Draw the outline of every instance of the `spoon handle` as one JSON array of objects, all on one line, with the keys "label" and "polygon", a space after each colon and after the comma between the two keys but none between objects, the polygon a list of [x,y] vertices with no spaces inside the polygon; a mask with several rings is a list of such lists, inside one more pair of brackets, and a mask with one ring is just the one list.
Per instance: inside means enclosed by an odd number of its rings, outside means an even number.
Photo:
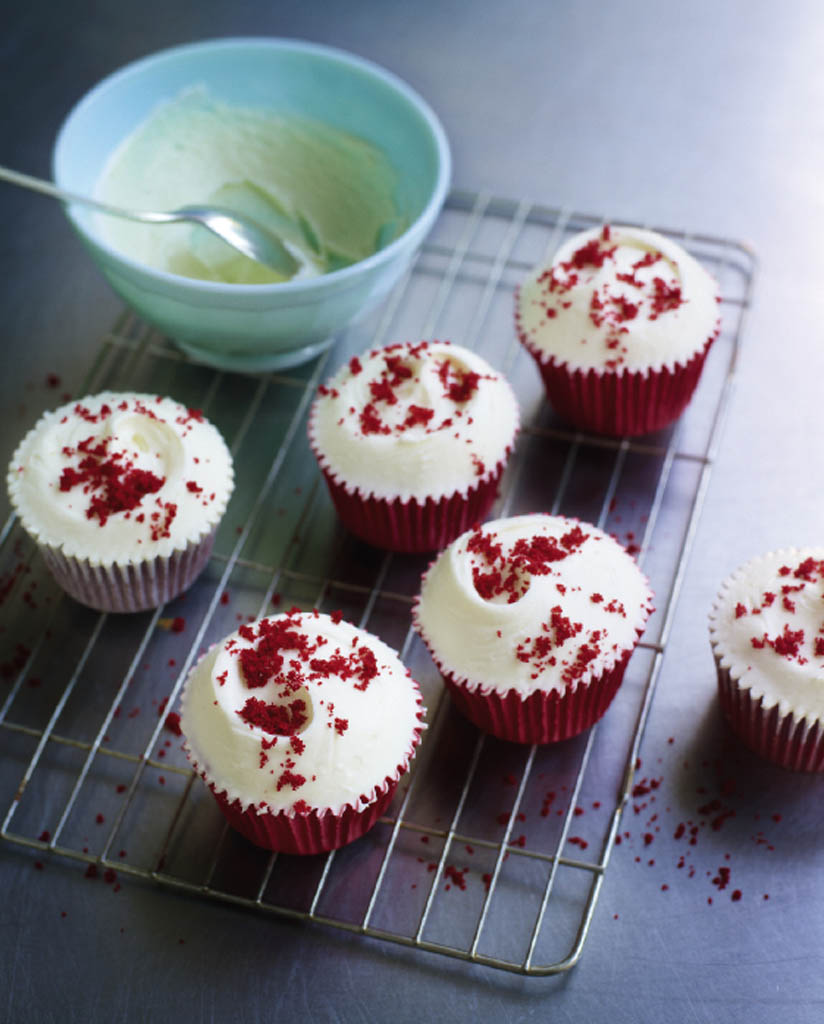
[{"label": "spoon handle", "polygon": [[187,206],[169,212],[141,211],[125,208],[58,188],[50,182],[0,166],[0,180],[52,197],[67,203],[77,203],[108,214],[144,223],[165,224],[179,222],[193,222],[200,225],[246,256],[276,270],[286,278],[292,278],[301,265],[276,235],[247,218],[240,216],[231,210],[219,207]]},{"label": "spoon handle", "polygon": [[41,193],[64,202],[77,203],[117,216],[125,217],[135,220],[163,223],[179,219],[175,214],[137,211],[112,205],[105,202],[58,188],[50,182],[0,166],[0,180]]}]

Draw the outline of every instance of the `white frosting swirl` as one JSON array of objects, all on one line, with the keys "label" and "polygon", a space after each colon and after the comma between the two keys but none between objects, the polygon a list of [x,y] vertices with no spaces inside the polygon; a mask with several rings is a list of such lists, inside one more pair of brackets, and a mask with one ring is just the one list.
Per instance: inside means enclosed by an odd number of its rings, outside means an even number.
[{"label": "white frosting swirl", "polygon": [[567,364],[572,369],[624,372],[654,370],[686,363],[714,337],[719,323],[717,284],[699,262],[673,241],[652,231],[620,226],[605,227],[580,233],[566,241],[549,264],[537,265],[518,289],[516,320],[520,339],[539,358]]},{"label": "white frosting swirl", "polygon": [[507,380],[478,355],[463,347],[442,341],[393,344],[351,359],[320,392],[313,405],[309,429],[312,446],[323,468],[351,491],[356,489],[365,497],[422,501],[468,490],[491,478],[506,458],[519,426],[518,403]]},{"label": "white frosting swirl", "polygon": [[310,809],[340,813],[347,804],[359,809],[404,772],[421,735],[422,709],[419,689],[395,651],[376,637],[336,617],[316,612],[290,612],[248,624],[214,647],[198,662],[187,680],[183,694],[181,724],[189,756],[205,779],[232,800],[273,812],[305,813]]},{"label": "white frosting swirl", "polygon": [[524,698],[537,690],[562,692],[603,674],[633,648],[651,610],[652,592],[634,560],[617,542],[596,527],[560,516],[534,514],[493,521],[462,535],[442,552],[426,573],[414,611],[415,625],[443,670],[458,682],[483,693],[515,691]]},{"label": "white frosting swirl", "polygon": [[797,718],[824,720],[824,547],[779,550],[752,559],[723,582],[710,617],[710,636],[715,657],[742,689],[749,689],[753,700],[763,699],[764,710],[777,706],[782,717],[792,713]]},{"label": "white frosting swirl", "polygon": [[125,564],[165,556],[201,539],[217,524],[227,505],[234,483],[231,455],[218,431],[201,413],[163,396],[105,392],[70,403],[43,416],[21,442],[11,461],[8,473],[9,494],[26,530],[38,542],[61,550],[65,556],[87,559],[94,565]]}]

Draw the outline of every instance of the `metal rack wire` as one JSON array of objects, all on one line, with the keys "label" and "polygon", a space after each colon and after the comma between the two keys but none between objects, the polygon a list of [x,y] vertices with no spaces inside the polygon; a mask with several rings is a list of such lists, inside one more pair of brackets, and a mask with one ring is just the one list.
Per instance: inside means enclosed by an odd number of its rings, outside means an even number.
[{"label": "metal rack wire", "polygon": [[[76,860],[108,879],[131,875],[194,894],[527,975],[554,974],[571,968],[581,956],[626,803],[633,793],[638,752],[674,618],[678,593],[715,455],[753,286],[755,259],[746,247],[733,241],[658,228],[693,252],[720,280],[722,328],[693,401],[676,427],[635,441],[597,438],[570,431],[544,402],[537,372],[513,336],[511,293],[526,271],[572,233],[603,221],[598,217],[475,193],[454,192],[412,270],[383,307],[362,324],[345,331],[326,355],[291,372],[253,377],[229,374],[190,364],[170,343],[126,313],[105,338],[85,384],[87,394],[105,388],[165,393],[204,409],[230,442],[236,462],[237,488],[207,570],[185,596],[154,612],[131,616],[97,615],[61,595],[13,519],[0,532],[0,736],[0,834],[11,843]],[[410,628],[410,606],[428,559],[381,553],[347,535],[337,522],[306,441],[305,416],[318,384],[355,351],[392,340],[445,337],[477,349],[510,377],[521,402],[524,427],[503,483],[494,516],[550,509],[595,522],[634,549],[657,594],[657,609],[608,715],[588,734],[555,746],[523,748],[480,735],[453,710],[428,654]],[[396,647],[421,685],[428,709],[428,730],[416,762],[385,818],[360,841],[325,857],[293,858],[257,850],[228,829],[203,784],[193,775],[167,718],[193,660],[209,644],[277,605],[336,609]]]}]

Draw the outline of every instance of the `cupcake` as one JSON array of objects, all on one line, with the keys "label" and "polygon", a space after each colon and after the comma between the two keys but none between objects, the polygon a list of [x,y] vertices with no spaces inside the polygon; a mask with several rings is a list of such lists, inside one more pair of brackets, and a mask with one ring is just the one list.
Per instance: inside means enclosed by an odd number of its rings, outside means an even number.
[{"label": "cupcake", "polygon": [[573,236],[560,248],[551,263],[537,266],[516,291],[516,326],[519,339],[537,362],[549,401],[563,419],[583,430],[614,436],[638,435],[663,428],[680,416],[695,390],[709,349],[719,330],[718,289],[711,275],[678,244],[654,232],[628,227],[602,227]]},{"label": "cupcake", "polygon": [[466,532],[439,555],[425,574],[413,611],[414,625],[428,647],[445,680],[456,706],[478,727],[502,739],[525,743],[546,743],[565,739],[586,730],[604,714],[620,685],[628,661],[652,609],[652,594],[645,576],[622,546],[596,527],[560,516],[533,514],[498,520]]},{"label": "cupcake", "polygon": [[824,771],[824,548],[778,550],[751,560],[724,581],[710,615],[710,640],[716,663],[720,703],[727,720],[740,739],[757,754],[784,767],[801,771]]},{"label": "cupcake", "polygon": [[230,825],[258,846],[286,853],[311,854],[332,850],[356,839],[372,827],[388,805],[419,744],[423,714],[419,689],[395,651],[377,638],[343,620],[340,615],[295,610],[244,625],[201,658],[187,678],[182,697],[181,722],[187,756],[210,788]]},{"label": "cupcake", "polygon": [[393,344],[351,359],[319,393],[310,412],[309,437],[340,519],[351,532],[377,546],[395,551],[416,552],[437,550],[486,516],[496,497],[498,484],[519,427],[518,404],[509,383],[476,353],[445,341]]},{"label": "cupcake", "polygon": [[97,610],[119,612],[138,611],[159,606],[183,592],[207,565],[216,531],[234,484],[232,459],[222,437],[201,413],[164,396],[106,392],[74,402],[44,415],[20,443],[11,461],[7,479],[10,499],[25,531],[33,538],[58,584],[76,600]]}]

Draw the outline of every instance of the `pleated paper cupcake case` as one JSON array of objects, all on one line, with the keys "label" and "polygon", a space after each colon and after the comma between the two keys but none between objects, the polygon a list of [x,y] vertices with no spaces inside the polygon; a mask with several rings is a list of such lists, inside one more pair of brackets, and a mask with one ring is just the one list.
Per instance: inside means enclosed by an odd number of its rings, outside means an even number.
[{"label": "pleated paper cupcake case", "polygon": [[755,699],[749,689],[740,686],[733,678],[729,670],[718,664],[718,693],[723,712],[733,731],[749,749],[772,762],[790,770],[805,772],[824,772],[824,729],[821,722],[797,717],[791,713],[781,715],[778,704],[764,709],[763,698]]},{"label": "pleated paper cupcake case", "polygon": [[135,563],[100,565],[92,564],[89,560],[67,556],[59,549],[41,544],[40,550],[48,567],[58,584],[71,596],[81,603],[98,611],[113,612],[138,612],[157,607],[171,600],[189,587],[206,566],[212,551],[216,529],[198,541],[190,542],[184,549],[173,551],[171,555]]}]

